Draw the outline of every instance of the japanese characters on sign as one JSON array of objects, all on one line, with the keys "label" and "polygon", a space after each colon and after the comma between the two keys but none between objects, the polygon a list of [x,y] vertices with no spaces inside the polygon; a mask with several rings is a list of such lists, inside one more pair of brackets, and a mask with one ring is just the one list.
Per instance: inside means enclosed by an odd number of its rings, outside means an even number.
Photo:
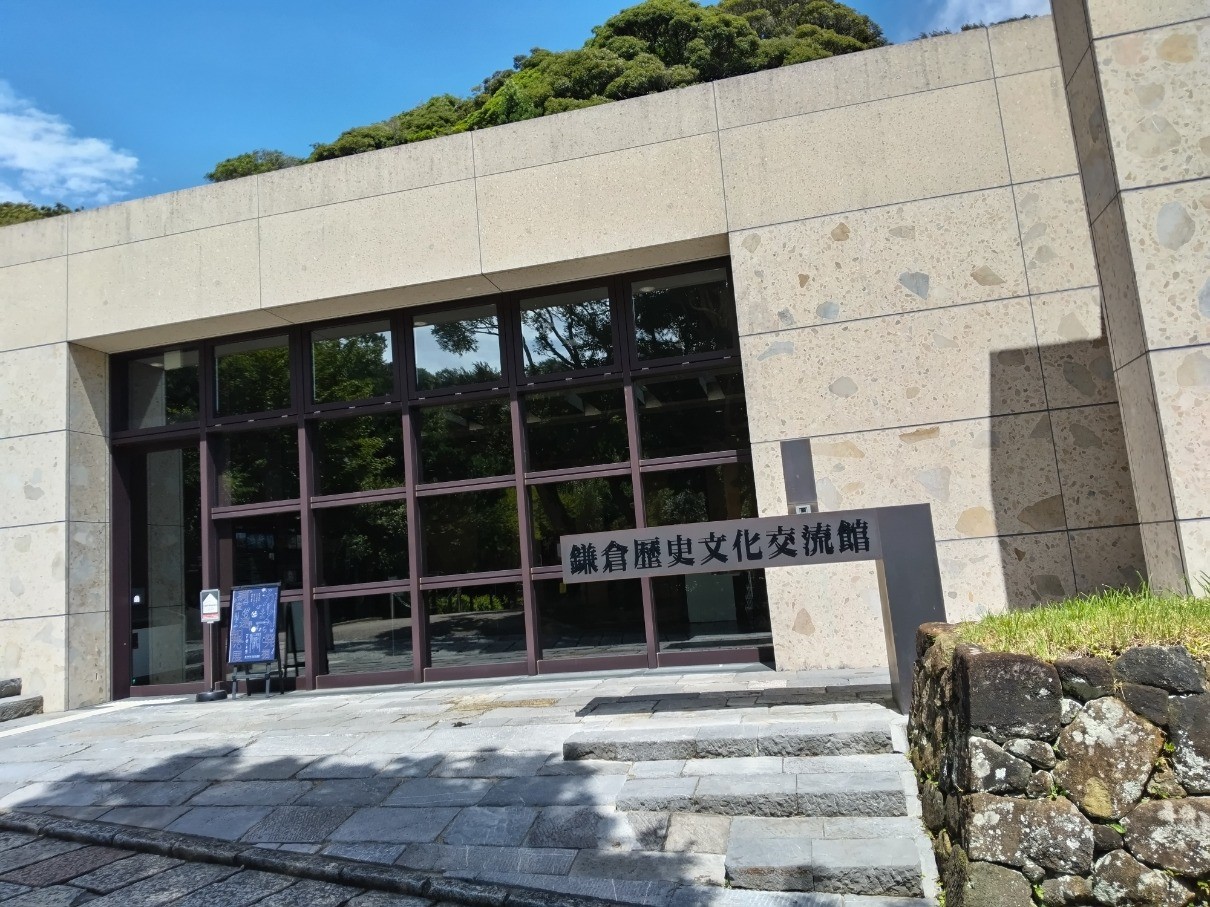
[{"label": "japanese characters on sign", "polygon": [[881,554],[876,512],[860,510],[689,524],[561,537],[564,583],[578,583],[637,577],[718,572],[877,559]]}]

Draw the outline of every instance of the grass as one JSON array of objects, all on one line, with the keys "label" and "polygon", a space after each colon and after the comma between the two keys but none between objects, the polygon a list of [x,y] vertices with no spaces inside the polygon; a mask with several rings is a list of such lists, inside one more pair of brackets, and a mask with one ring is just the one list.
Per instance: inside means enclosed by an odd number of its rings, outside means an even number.
[{"label": "grass", "polygon": [[988,616],[976,622],[958,625],[955,632],[961,641],[976,645],[986,650],[1024,654],[1047,660],[1068,656],[1110,656],[1136,645],[1183,645],[1197,658],[1210,660],[1210,587],[1199,596],[1154,593],[1145,586],[1139,590],[1108,590],[1097,594],[1077,597],[1027,610]]}]

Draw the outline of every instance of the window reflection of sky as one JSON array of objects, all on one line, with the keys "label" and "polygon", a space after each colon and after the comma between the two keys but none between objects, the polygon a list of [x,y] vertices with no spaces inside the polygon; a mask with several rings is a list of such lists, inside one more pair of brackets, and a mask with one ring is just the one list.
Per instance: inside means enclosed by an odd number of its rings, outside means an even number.
[{"label": "window reflection of sky", "polygon": [[[475,363],[484,363],[498,374],[500,370],[499,331],[495,306],[480,306],[452,311],[415,317],[413,333],[415,353],[415,369],[435,373],[447,369],[472,369]],[[463,354],[443,349],[439,344],[433,329],[440,325],[476,320],[489,320],[491,324],[485,324],[475,331],[472,338],[475,346],[473,351]]]}]

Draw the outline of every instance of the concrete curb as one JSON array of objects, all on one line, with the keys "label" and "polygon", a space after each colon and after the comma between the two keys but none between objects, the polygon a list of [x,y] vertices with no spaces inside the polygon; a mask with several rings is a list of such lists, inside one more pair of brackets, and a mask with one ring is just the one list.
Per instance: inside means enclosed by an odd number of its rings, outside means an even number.
[{"label": "concrete curb", "polygon": [[368,863],[336,857],[269,850],[252,845],[157,830],[125,826],[92,820],[77,820],[0,808],[0,830],[54,838],[85,844],[112,847],[195,862],[211,863],[378,891],[422,897],[472,907],[616,907],[622,902],[506,885],[432,876],[383,864]]}]

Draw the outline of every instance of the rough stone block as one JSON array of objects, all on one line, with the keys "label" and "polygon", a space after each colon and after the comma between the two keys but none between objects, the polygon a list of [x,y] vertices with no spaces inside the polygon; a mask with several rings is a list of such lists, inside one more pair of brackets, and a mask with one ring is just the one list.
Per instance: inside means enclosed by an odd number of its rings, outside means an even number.
[{"label": "rough stone block", "polygon": [[696,739],[697,755],[702,758],[736,758],[755,757],[760,755],[760,728],[756,726],[736,726],[727,725],[715,727],[704,727],[697,732]]},{"label": "rough stone block", "polygon": [[969,859],[1023,867],[1028,859],[1055,872],[1073,874],[1085,873],[1091,865],[1093,856],[1093,827],[1073,804],[1066,799],[1046,800],[1020,800],[979,793],[961,797],[961,824],[965,831],[965,849]]},{"label": "rough stone block", "polygon": [[1043,902],[1048,905],[1057,905],[1061,907],[1068,905],[1087,903],[1092,899],[1092,887],[1088,880],[1079,876],[1061,876],[1056,878],[1046,880],[1042,882]]},{"label": "rough stone block", "polygon": [[1166,727],[1168,720],[1168,693],[1160,688],[1132,683],[1122,683],[1119,695],[1130,709],[1148,721],[1160,727]]},{"label": "rough stone block", "polygon": [[687,811],[692,808],[693,798],[699,779],[688,777],[659,779],[627,779],[617,797],[616,804],[618,809],[628,811]]},{"label": "rough stone block", "polygon": [[1210,797],[1193,797],[1179,800],[1149,800],[1136,807],[1122,822],[1126,830],[1125,839],[1127,846],[1133,854],[1148,863],[1192,878],[1206,878],[1210,873]]},{"label": "rough stone block", "polygon": [[43,697],[39,695],[21,696],[11,695],[0,700],[0,722],[3,722],[43,713]]},{"label": "rough stone block", "polygon": [[1191,794],[1210,794],[1210,694],[1187,697],[1173,697],[1170,701],[1169,719],[1171,740],[1174,746],[1172,761],[1177,777],[1184,788]]},{"label": "rough stone block", "polygon": [[107,894],[180,865],[180,861],[167,857],[150,854],[136,854],[129,858],[103,866],[75,879],[74,885],[98,894]]},{"label": "rough stone block", "polygon": [[1017,738],[1007,742],[1004,747],[1005,751],[1013,755],[1026,760],[1038,768],[1046,770],[1052,769],[1056,763],[1056,757],[1051,745],[1043,742],[1026,738]]},{"label": "rough stone block", "polygon": [[1201,667],[1183,646],[1143,646],[1128,649],[1118,657],[1113,666],[1114,675],[1123,682],[1142,684],[1162,688],[1174,693],[1201,693],[1206,689]]},{"label": "rough stone block", "polygon": [[1108,662],[1101,658],[1083,657],[1056,660],[1054,666],[1059,675],[1065,695],[1083,702],[1111,694],[1114,686],[1113,672]]},{"label": "rough stone block", "polygon": [[1118,849],[1123,848],[1123,836],[1110,826],[1101,824],[1093,824],[1094,850],[1098,855]]},{"label": "rough stone block", "polygon": [[7,679],[0,679],[0,698],[4,698],[20,696],[22,687],[20,678],[11,678]]},{"label": "rough stone block", "polygon": [[[743,777],[719,776],[703,777],[698,783],[692,807],[694,811],[720,815],[743,816],[792,816],[798,812],[799,806],[796,777],[792,775],[778,774]],[[830,779],[838,776],[823,776]]]},{"label": "rough stone block", "polygon": [[663,849],[672,852],[709,853],[721,854],[727,853],[730,830],[733,821],[731,817],[688,813],[676,813],[670,817]]},{"label": "rough stone block", "polygon": [[733,887],[740,888],[776,891],[811,891],[814,886],[812,851],[813,842],[810,838],[797,833],[797,829],[746,819],[735,820],[726,852],[725,875]]},{"label": "rough stone block", "polygon": [[1031,887],[1027,880],[1018,872],[1003,866],[982,862],[971,862],[960,848],[955,848],[947,864],[945,891],[945,902],[948,907],[1020,907],[1031,903]]},{"label": "rough stone block", "polygon": [[959,647],[956,653],[956,691],[961,709],[960,720],[970,732],[980,733],[999,741],[1012,737],[1027,737],[1046,740],[1054,739],[1060,727],[1060,705],[1062,691],[1059,676],[1052,665],[1030,657],[1004,653],[986,653],[974,651],[968,647]]},{"label": "rough stone block", "polygon": [[1092,894],[1098,903],[1114,907],[1138,904],[1156,905],[1160,907],[1183,907],[1191,898],[1192,893],[1177,881],[1159,870],[1150,869],[1137,861],[1124,851],[1114,851],[1099,859],[1093,868]]},{"label": "rough stone block", "polygon": [[7,873],[3,878],[4,882],[41,888],[60,884],[104,866],[132,856],[131,852],[104,847],[90,846],[70,851]]},{"label": "rough stone block", "polygon": [[898,774],[867,773],[854,775],[841,775],[833,774],[797,776],[798,806],[800,814],[809,816],[906,816],[907,806],[903,787]]},{"label": "rough stone block", "polygon": [[1055,780],[1068,792],[1068,796],[1088,814],[1096,818],[1115,819],[1121,816],[1142,798],[1148,778],[1163,744],[1163,735],[1156,727],[1133,713],[1117,698],[1105,697],[1089,703],[1063,731],[1056,745],[1062,758],[1054,770]]},{"label": "rough stone block", "polygon": [[966,774],[963,784],[965,790],[998,793],[1023,792],[1030,781],[1032,769],[1029,763],[1009,753],[994,742],[985,738],[971,737],[967,742]]},{"label": "rough stone block", "polygon": [[903,837],[877,840],[827,840],[814,842],[812,850],[814,885],[816,891],[836,893],[918,897],[923,894],[920,859],[915,843]]}]

